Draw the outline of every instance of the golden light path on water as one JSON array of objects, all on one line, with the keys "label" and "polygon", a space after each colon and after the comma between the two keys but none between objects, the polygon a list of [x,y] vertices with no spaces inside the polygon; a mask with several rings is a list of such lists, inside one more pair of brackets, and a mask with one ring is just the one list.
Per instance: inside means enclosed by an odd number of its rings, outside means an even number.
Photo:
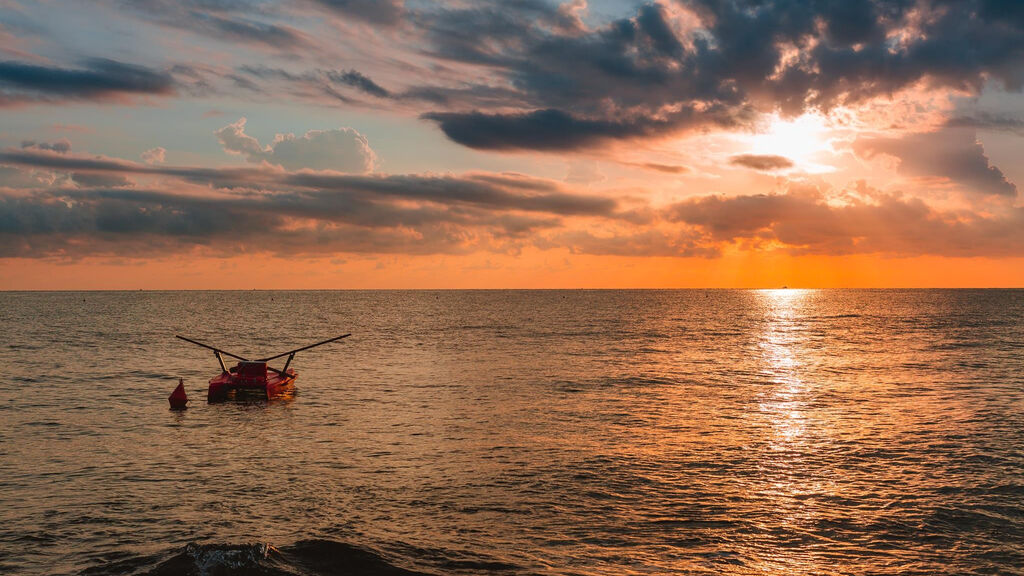
[{"label": "golden light path on water", "polygon": [[[807,406],[809,384],[802,375],[804,363],[813,362],[812,351],[802,347],[797,318],[802,312],[801,307],[810,294],[810,290],[792,289],[758,290],[764,313],[763,329],[760,335],[761,371],[768,389],[759,397],[758,408],[770,421],[769,449],[760,465],[764,478],[766,495],[770,505],[777,513],[774,523],[794,532],[799,532],[812,525],[817,516],[814,508],[802,505],[802,495],[822,492],[820,483],[799,473],[804,467],[803,456],[812,448],[806,435],[808,425]],[[767,555],[759,564],[752,567],[754,572],[765,571],[771,573],[803,573],[822,568],[807,554],[779,555]]]}]

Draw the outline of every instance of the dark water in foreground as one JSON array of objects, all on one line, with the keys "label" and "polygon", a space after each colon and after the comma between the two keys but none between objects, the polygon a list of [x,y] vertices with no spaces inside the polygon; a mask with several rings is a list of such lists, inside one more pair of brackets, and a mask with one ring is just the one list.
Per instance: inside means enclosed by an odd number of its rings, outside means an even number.
[{"label": "dark water in foreground", "polygon": [[[1024,291],[793,291],[0,293],[0,362],[6,377],[0,391],[0,573],[9,574],[661,574],[1010,574],[1024,567]],[[348,331],[351,339],[297,356],[298,390],[293,400],[206,405],[205,381],[217,371],[213,355],[171,337],[175,332],[222,344],[227,350],[266,355]],[[194,406],[184,413],[169,412],[166,399],[179,375],[184,377]]]}]

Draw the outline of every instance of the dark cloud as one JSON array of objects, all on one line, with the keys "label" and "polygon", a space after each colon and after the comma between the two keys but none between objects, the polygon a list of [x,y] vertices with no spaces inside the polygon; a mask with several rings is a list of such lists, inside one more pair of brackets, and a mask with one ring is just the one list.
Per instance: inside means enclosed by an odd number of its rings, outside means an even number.
[{"label": "dark cloud", "polygon": [[742,154],[733,156],[729,159],[729,163],[736,166],[740,166],[760,171],[772,171],[788,169],[793,167],[794,163],[789,159],[783,156],[775,155]]},{"label": "dark cloud", "polygon": [[346,71],[330,71],[326,72],[326,76],[335,82],[351,86],[360,90],[370,95],[382,98],[386,98],[391,96],[390,92],[382,87],[366,76],[355,70],[348,70]]},{"label": "dark cloud", "polygon": [[946,127],[955,128],[972,128],[976,129],[1009,132],[1016,134],[1024,134],[1024,118],[1014,115],[983,112],[955,116],[946,121]]},{"label": "dark cloud", "polygon": [[[265,85],[268,81],[283,83],[283,88],[298,97],[316,99],[326,96],[330,99],[349,104],[359,103],[344,90],[353,89],[376,98],[396,98],[397,96],[357,70],[346,70],[320,69],[295,72],[281,68],[245,65],[238,68],[237,73],[227,75],[238,87],[255,92],[267,92]],[[258,79],[260,83],[254,82],[246,76]]]},{"label": "dark cloud", "polygon": [[[658,4],[641,5],[633,16],[588,29],[565,26],[566,11],[540,2],[478,3],[456,9],[442,9],[415,14],[413,22],[425,32],[433,55],[484,67],[516,88],[518,112],[448,111],[425,114],[455,141],[478,148],[503,149],[533,147],[544,150],[573,148],[596,142],[587,135],[600,133],[598,140],[626,139],[717,125],[718,120],[752,119],[749,110],[795,114],[811,109],[824,110],[892,94],[913,86],[978,91],[986,80],[993,80],[1014,91],[1024,86],[1024,24],[1006,4],[977,0],[866,1],[820,0],[811,3],[800,0],[692,0],[669,7]],[[543,131],[553,123],[538,121],[547,117],[581,133],[578,137],[527,138],[521,132],[536,126]],[[665,121],[666,115],[681,108],[719,116],[680,122]],[[674,9],[686,10],[693,16],[677,19]],[[492,138],[476,134],[490,127],[497,133]]]},{"label": "dark cloud", "polygon": [[1000,169],[991,165],[982,145],[977,139],[976,130],[969,128],[945,128],[934,132],[910,134],[902,137],[859,137],[853,144],[854,152],[867,159],[881,153],[900,159],[899,172],[910,176],[947,178],[972,193],[1010,197],[1017,196],[1016,186],[1008,181]]},{"label": "dark cloud", "polygon": [[71,142],[65,138],[52,143],[42,142],[37,142],[29,140],[24,141],[20,144],[22,149],[30,149],[51,151],[63,154],[71,151]]},{"label": "dark cloud", "polygon": [[378,25],[394,25],[398,23],[404,11],[403,0],[312,0],[316,3],[341,16]]},{"label": "dark cloud", "polygon": [[169,95],[175,92],[175,83],[170,74],[145,67],[106,59],[92,59],[85,62],[82,68],[72,69],[8,61],[0,62],[0,101],[5,100],[9,102],[79,100],[101,100],[130,95]]},{"label": "dark cloud", "polygon": [[[0,238],[5,256],[39,257],[54,256],[75,257],[90,254],[140,255],[180,251],[196,245],[224,254],[242,251],[263,251],[285,254],[320,252],[357,252],[425,254],[483,250],[516,251],[526,242],[535,242],[539,233],[559,227],[567,216],[619,219],[619,203],[606,197],[568,193],[559,183],[511,173],[471,173],[459,175],[410,175],[362,176],[332,172],[288,171],[266,168],[203,168],[144,164],[112,158],[88,157],[34,148],[0,150],[0,175],[6,170],[36,191],[0,197]],[[29,170],[68,175],[80,188],[56,187],[26,177]],[[159,188],[135,188],[130,180],[134,176],[158,183]]]},{"label": "dark cloud", "polygon": [[290,51],[312,44],[304,34],[289,25],[270,22],[285,16],[273,9],[273,5],[245,0],[131,0],[121,4],[145,20],[161,26],[190,32],[225,42],[263,46],[283,51]]},{"label": "dark cloud", "polygon": [[652,130],[642,124],[634,125],[622,122],[578,118],[561,111],[550,109],[517,114],[451,113],[427,113],[422,118],[436,121],[444,133],[452,140],[470,148],[503,150],[508,149],[559,150],[583,147],[604,140],[640,136]]},{"label": "dark cloud", "polygon": [[183,28],[193,32],[200,32],[212,37],[235,42],[264,44],[277,49],[290,49],[299,47],[306,43],[304,36],[296,30],[290,27],[237,18],[233,19],[215,15],[196,12],[190,12],[188,20],[180,21],[175,21],[176,27]]},{"label": "dark cloud", "polygon": [[332,252],[429,254],[487,250],[507,251],[532,233],[560,225],[559,218],[522,215],[458,205],[450,206],[427,204],[413,206],[346,194],[323,192],[193,196],[148,190],[99,188],[86,191],[61,190],[24,197],[0,196],[0,256],[30,257],[104,255],[148,256],[186,250],[197,245],[224,255],[242,252],[268,252],[283,255]]},{"label": "dark cloud", "polygon": [[[7,197],[0,218],[0,237],[8,248],[7,255],[38,256],[96,253],[134,254],[140,250],[180,251],[190,245],[215,245],[220,251],[259,250],[287,253],[318,251],[434,253],[468,250],[512,250],[538,232],[556,227],[568,216],[619,219],[617,201],[603,197],[566,193],[558,183],[514,174],[413,175],[361,176],[327,172],[290,172],[265,168],[200,168],[150,165],[109,158],[86,157],[32,149],[0,150],[0,163],[24,170],[10,176],[22,178],[25,170],[44,170],[68,174],[82,188],[48,187],[37,181],[34,194]],[[159,189],[133,188],[129,176],[159,177]],[[199,191],[182,187],[182,183],[202,186]]]},{"label": "dark cloud", "polygon": [[423,118],[436,121],[448,137],[461,144],[480,149],[523,149],[560,150],[594,146],[610,141],[655,136],[712,126],[734,126],[748,117],[750,111],[732,88],[719,89],[718,81],[705,85],[695,84],[685,47],[668,22],[665,8],[659,5],[642,6],[634,18],[622,19],[585,34],[565,31],[565,12],[547,4],[526,2],[498,7],[491,4],[421,16],[420,24],[425,28],[438,56],[489,66],[507,79],[518,92],[518,99],[530,108],[521,112],[492,114],[480,111],[427,113]]},{"label": "dark cloud", "polygon": [[71,173],[71,178],[78,186],[87,188],[102,187],[127,187],[132,186],[132,182],[127,178],[121,175],[83,172]]},{"label": "dark cloud", "polygon": [[634,117],[623,116],[612,120],[578,117],[553,109],[507,114],[487,114],[479,112],[461,113],[426,113],[421,118],[436,121],[449,139],[471,148],[495,150],[562,150],[583,148],[602,144],[609,141],[662,135],[685,127],[692,127],[711,122],[723,125],[733,125],[738,122],[729,110],[699,111],[687,107],[660,118],[642,114]]},{"label": "dark cloud", "polygon": [[[280,255],[335,252],[428,254],[485,251],[514,252],[526,245],[600,255],[690,257],[714,257],[730,246],[805,254],[864,254],[1004,257],[1024,255],[1024,208],[994,205],[982,212],[937,210],[920,199],[882,193],[862,185],[836,193],[793,182],[784,194],[697,197],[659,209],[640,203],[625,211],[616,200],[600,196],[568,193],[559,183],[516,174],[408,175],[375,176],[262,168],[207,168],[153,165],[30,148],[0,151],[0,176],[23,180],[24,188],[0,192],[0,256],[30,257],[105,255],[147,256],[202,248],[212,253],[268,252]],[[602,222],[602,232],[594,232],[595,218]],[[150,187],[133,186],[132,179]],[[50,173],[49,179],[30,176]]]}]

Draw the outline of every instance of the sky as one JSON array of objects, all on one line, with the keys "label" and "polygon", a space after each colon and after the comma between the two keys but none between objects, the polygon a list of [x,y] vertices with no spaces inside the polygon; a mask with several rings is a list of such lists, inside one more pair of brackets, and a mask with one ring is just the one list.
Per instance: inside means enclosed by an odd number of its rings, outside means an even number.
[{"label": "sky", "polygon": [[283,3],[255,0],[0,0],[0,290],[179,289],[834,287],[1024,287],[1024,208],[1017,189],[1024,176],[1024,3],[993,0],[665,0],[660,2],[305,0]]}]

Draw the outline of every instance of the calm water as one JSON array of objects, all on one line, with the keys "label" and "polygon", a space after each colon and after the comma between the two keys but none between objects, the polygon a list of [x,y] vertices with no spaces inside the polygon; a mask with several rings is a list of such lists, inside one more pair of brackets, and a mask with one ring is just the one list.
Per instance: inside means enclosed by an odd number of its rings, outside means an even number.
[{"label": "calm water", "polygon": [[[641,291],[0,293],[0,362],[6,377],[0,391],[0,574],[370,574],[819,574],[1019,574],[1024,563],[1024,291],[781,291]],[[346,332],[353,337],[297,356],[298,382],[295,398],[268,403],[205,404],[205,382],[218,371],[212,354],[172,338],[178,332],[243,354],[266,355]],[[184,413],[169,412],[166,398],[182,375],[194,404]]]}]

